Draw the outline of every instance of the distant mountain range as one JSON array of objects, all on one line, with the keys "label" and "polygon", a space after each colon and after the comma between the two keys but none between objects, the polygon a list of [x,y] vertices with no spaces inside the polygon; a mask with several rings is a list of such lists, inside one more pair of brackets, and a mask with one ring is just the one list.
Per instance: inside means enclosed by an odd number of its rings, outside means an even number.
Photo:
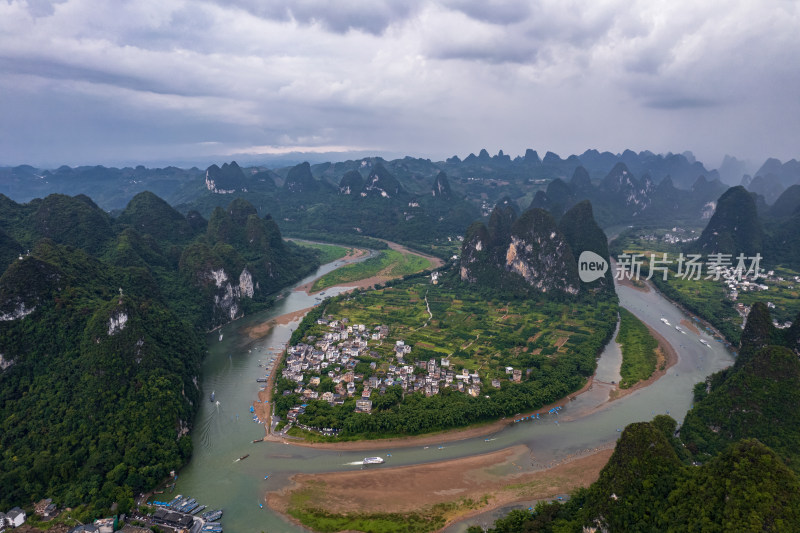
[{"label": "distant mountain range", "polygon": [[[636,153],[630,150],[617,154],[592,150],[565,158],[548,151],[542,159],[535,150],[528,149],[524,155],[512,158],[501,151],[492,157],[485,149],[462,160],[456,156],[437,162],[426,159],[407,157],[388,161],[378,157],[366,157],[335,163],[318,163],[307,166],[314,177],[336,186],[348,169],[366,173],[378,162],[399,179],[405,189],[414,195],[423,192],[413,183],[420,178],[433,178],[441,171],[445,171],[450,179],[464,182],[463,194],[470,199],[476,181],[495,180],[486,184],[503,190],[487,199],[493,204],[505,195],[515,198],[534,193],[540,184],[539,180],[551,181],[557,178],[567,181],[579,166],[585,168],[591,181],[598,183],[619,163],[624,163],[631,173],[642,178],[646,175],[656,186],[668,175],[677,189],[690,189],[700,175],[710,182],[720,178],[720,172],[724,173],[727,183],[740,183],[747,167],[734,158],[727,157],[718,171],[706,167],[690,153],[658,155],[648,151]],[[288,172],[293,166],[279,166],[285,160],[277,159],[270,167],[258,166],[241,167],[234,162],[210,166],[206,169],[167,167],[163,168],[84,166],[72,168],[65,166],[54,169],[40,169],[27,165],[0,168],[0,193],[22,202],[56,192],[71,194],[88,193],[104,210],[122,209],[136,193],[149,189],[173,205],[191,202],[203,189],[218,193],[271,192],[288,177]],[[800,181],[800,163],[794,160],[785,163],[769,158],[754,175],[766,178],[770,175],[776,176],[784,188]]]},{"label": "distant mountain range", "polygon": [[[523,156],[512,158],[502,152],[492,156],[485,149],[462,160],[456,156],[441,162],[409,157],[389,161],[376,157],[332,163],[302,164],[283,168],[241,167],[235,162],[212,165],[205,170],[168,167],[164,169],[85,167],[41,171],[29,166],[0,169],[0,190],[22,202],[55,192],[77,194],[86,190],[103,210],[119,213],[137,193],[149,190],[187,214],[208,218],[216,208],[224,208],[235,198],[247,200],[259,215],[269,213],[284,232],[330,239],[342,235],[379,237],[418,245],[445,255],[446,244],[463,235],[465,227],[481,216],[488,217],[498,202],[509,202],[518,213],[533,207],[548,211],[556,223],[572,207],[584,200],[592,202],[593,216],[602,227],[625,225],[699,225],[710,219],[727,189],[715,171],[706,168],[689,153],[658,155],[648,152],[614,154],[592,150],[563,159],[550,151],[543,158],[530,148]],[[762,244],[748,244],[747,249],[766,251],[778,261],[800,264],[795,212],[800,201],[800,165],[794,160],[785,163],[769,158],[752,177],[744,176],[756,209],[758,223],[737,224],[753,217],[747,199],[728,211],[730,225],[717,227],[722,219],[718,215],[701,246],[723,247],[723,234],[741,242],[745,231]],[[745,167],[740,161],[726,157],[724,170],[729,173]],[[107,223],[98,218],[93,230],[100,233]]]}]

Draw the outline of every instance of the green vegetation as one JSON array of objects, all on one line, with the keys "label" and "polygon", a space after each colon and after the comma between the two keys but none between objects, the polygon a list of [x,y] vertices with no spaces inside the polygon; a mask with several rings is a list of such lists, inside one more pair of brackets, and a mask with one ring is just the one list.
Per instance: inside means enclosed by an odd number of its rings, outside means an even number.
[{"label": "green vegetation", "polygon": [[0,196],[0,237],[27,250],[21,259],[6,254],[0,284],[0,347],[4,367],[0,374],[0,510],[50,497],[61,507],[84,504],[82,520],[102,516],[115,501],[121,513],[131,509],[135,495],[148,490],[186,463],[192,452],[190,431],[201,394],[198,384],[201,359],[205,349],[203,333],[214,326],[271,303],[274,292],[318,266],[317,253],[283,241],[276,225],[269,217],[257,217],[252,206],[239,199],[213,213],[208,224],[198,214],[185,217],[152,194],[142,192],[116,220],[111,218],[86,197],[52,196],[20,206]]},{"label": "green vegetation", "polygon": [[659,415],[650,423],[631,424],[624,431],[611,458],[597,481],[587,489],[578,490],[566,504],[540,503],[533,512],[515,511],[497,522],[490,531],[499,533],[580,531],[584,527],[596,527],[612,531],[720,531],[773,532],[794,531],[800,518],[800,457],[796,444],[800,438],[800,414],[796,407],[800,402],[800,326],[779,330],[772,326],[769,310],[762,302],[753,306],[743,333],[741,349],[733,367],[713,375],[695,387],[695,405],[687,414],[680,432],[682,441],[675,437],[677,423],[667,416]]},{"label": "green vegetation", "polygon": [[713,215],[697,241],[687,247],[692,251],[705,254],[716,253],[736,254],[743,253],[747,256],[752,256],[763,251],[764,234],[753,195],[742,186],[736,186],[730,188],[724,193],[719,198]]},{"label": "green vegetation", "polygon": [[290,509],[289,514],[300,521],[304,525],[315,531],[326,533],[334,533],[340,531],[361,531],[373,533],[426,533],[440,529],[445,525],[445,518],[439,513],[358,513],[336,514],[313,508],[305,508],[301,509]]},{"label": "green vegetation", "polygon": [[[83,504],[69,510],[61,510],[57,516],[48,519],[44,519],[33,513],[28,513],[26,517],[25,527],[35,528],[37,530],[48,531],[55,528],[66,531],[82,523],[90,522],[96,518],[87,505]],[[65,525],[67,529],[63,529]]]},{"label": "green vegetation", "polygon": [[353,251],[353,249],[331,244],[327,244],[304,241],[293,241],[300,246],[304,248],[309,248],[317,251],[320,264],[325,264],[333,262],[347,255]]},{"label": "green vegetation", "polygon": [[[190,457],[191,439],[180,430],[190,427],[200,392],[192,381],[198,375],[203,343],[196,330],[165,305],[151,279],[135,269],[114,268],[77,250],[64,248],[43,240],[25,260],[14,263],[0,279],[0,301],[8,301],[19,285],[36,287],[38,303],[33,317],[0,323],[4,356],[15,363],[0,375],[0,440],[4,452],[0,459],[0,507],[32,501],[48,496],[66,507],[89,501],[96,513],[117,501],[123,512],[132,506],[134,495],[155,485]],[[40,272],[49,272],[47,279],[37,279]],[[121,286],[128,290],[123,297],[116,290]]]},{"label": "green vegetation", "polygon": [[742,330],[743,318],[736,308],[739,303],[749,307],[758,301],[768,300],[775,305],[775,319],[780,323],[792,320],[800,310],[800,283],[793,281],[798,272],[783,268],[775,270],[775,274],[768,280],[762,279],[758,282],[768,284],[769,290],[740,291],[735,302],[729,296],[729,291],[722,281],[706,280],[686,280],[674,277],[675,272],[671,271],[667,281],[663,281],[660,277],[654,276],[653,280],[657,288],[669,298],[679,303],[691,312],[706,320],[724,335],[727,340],[736,346],[739,342]]},{"label": "green vegetation", "polygon": [[752,436],[774,449],[793,470],[800,473],[800,453],[796,445],[800,437],[800,412],[796,407],[800,402],[800,361],[791,348],[798,349],[797,329],[777,330],[772,326],[769,311],[764,304],[756,304],[752,309],[742,336],[742,346],[734,366],[709,377],[704,385],[696,388],[695,408],[687,414],[681,433],[688,448],[702,459],[715,454],[736,440]]},{"label": "green vegetation", "polygon": [[547,532],[566,532],[581,531],[583,527],[596,527],[611,531],[641,532],[648,531],[680,532],[689,531],[725,532],[730,531],[755,532],[769,531],[776,532],[793,531],[800,518],[800,481],[771,450],[754,439],[741,441],[729,447],[705,465],[699,467],[682,464],[674,448],[680,445],[670,439],[669,429],[674,430],[675,423],[651,423],[631,424],[625,429],[609,462],[600,474],[599,480],[586,489],[579,489],[566,504],[540,502],[533,511],[514,511],[496,522],[490,533]]},{"label": "green vegetation", "polygon": [[379,275],[392,278],[401,277],[416,273],[429,268],[431,264],[429,260],[421,256],[409,253],[404,253],[394,250],[383,250],[376,256],[357,263],[350,264],[326,274],[313,283],[312,292],[320,291],[332,286],[357,281]]},{"label": "green vegetation", "polygon": [[628,388],[640,381],[648,379],[656,369],[658,343],[643,323],[625,308],[620,308],[620,328],[616,341],[621,344],[622,356],[620,388]]},{"label": "green vegetation", "polygon": [[[390,366],[399,364],[395,357],[395,341],[402,340],[412,347],[403,364],[412,365],[419,361],[447,358],[451,369],[464,369],[481,374],[480,392],[474,397],[450,387],[442,387],[438,394],[427,397],[421,392],[406,392],[397,384],[386,388],[383,394],[372,391],[372,414],[354,413],[355,398],[347,398],[342,406],[333,406],[322,400],[301,401],[298,394],[282,395],[283,391],[295,389],[295,383],[280,378],[276,385],[276,413],[284,417],[291,407],[300,403],[309,404],[297,421],[308,426],[341,429],[340,439],[377,438],[430,432],[493,420],[555,401],[580,388],[594,371],[596,356],[613,334],[617,309],[616,300],[610,297],[565,303],[553,302],[544,298],[499,300],[494,290],[462,283],[454,271],[442,275],[435,286],[427,276],[414,276],[377,290],[357,292],[332,298],[316,308],[301,323],[291,341],[292,345],[313,335],[318,339],[328,331],[327,326],[315,324],[318,317],[349,318],[349,324],[364,324],[370,333],[376,326],[388,325],[390,335],[379,343],[370,343],[370,357],[360,357],[354,371],[364,375],[365,382],[369,375],[386,376]],[[327,375],[320,375],[319,393],[333,389]],[[520,382],[514,382],[504,368],[511,367],[522,371]],[[501,388],[492,387],[492,379],[500,380]],[[363,385],[358,383],[355,396],[359,398]],[[414,372],[425,373],[418,367]]]},{"label": "green vegetation", "polygon": [[288,513],[310,529],[324,533],[334,533],[340,531],[360,531],[374,533],[426,533],[440,529],[445,525],[448,514],[461,510],[477,508],[479,503],[467,498],[456,502],[437,504],[425,509],[408,513],[332,513],[314,506],[325,486],[323,482],[305,490],[292,492]]},{"label": "green vegetation", "polygon": [[715,282],[711,280],[687,280],[674,277],[675,272],[671,271],[667,281],[657,276],[652,277],[654,284],[665,296],[678,303],[690,312],[697,315],[707,321],[715,328],[730,342],[735,345],[740,341],[742,318],[736,311],[733,302],[727,298],[726,291],[721,282]]},{"label": "green vegetation", "polygon": [[796,472],[800,472],[800,452],[796,445],[800,436],[800,412],[796,407],[800,402],[800,363],[794,353],[783,347],[770,346],[761,350],[756,356],[720,375],[713,376],[708,380],[707,391],[687,416],[680,435],[690,450],[702,458],[713,456],[733,442],[744,437],[754,437],[774,449]]}]

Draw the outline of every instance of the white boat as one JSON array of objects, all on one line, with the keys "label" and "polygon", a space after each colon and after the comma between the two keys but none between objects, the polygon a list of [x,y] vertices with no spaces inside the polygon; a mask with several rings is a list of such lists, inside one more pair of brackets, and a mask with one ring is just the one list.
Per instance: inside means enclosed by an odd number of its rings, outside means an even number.
[{"label": "white boat", "polygon": [[700,342],[705,345],[705,346],[710,347],[710,344],[706,341],[704,339],[700,339]]},{"label": "white boat", "polygon": [[223,339],[223,333],[220,333],[219,338],[220,343]]},{"label": "white boat", "polygon": [[665,318],[663,316],[660,320],[665,324],[668,326],[671,326],[670,322]]},{"label": "white boat", "polygon": [[363,464],[367,465],[368,464],[380,464],[384,463],[384,459],[380,457],[367,457],[363,459]]},{"label": "white boat", "polygon": [[682,328],[679,326],[675,326],[675,329],[680,332],[683,332]]}]

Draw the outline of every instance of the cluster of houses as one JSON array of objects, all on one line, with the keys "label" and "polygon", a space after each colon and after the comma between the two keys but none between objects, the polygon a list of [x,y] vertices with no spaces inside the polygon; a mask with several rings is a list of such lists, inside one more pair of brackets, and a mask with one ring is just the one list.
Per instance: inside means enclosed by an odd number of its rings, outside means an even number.
[{"label": "cluster of houses", "polygon": [[[343,405],[347,398],[356,398],[356,412],[370,413],[372,409],[372,394],[385,394],[387,387],[400,386],[405,393],[421,392],[428,396],[436,395],[444,388],[452,388],[476,398],[481,392],[482,380],[480,375],[465,368],[459,369],[452,368],[448,357],[411,361],[412,347],[401,340],[396,340],[392,348],[392,355],[379,364],[375,361],[383,357],[373,349],[377,343],[383,343],[389,333],[389,327],[382,325],[370,330],[363,324],[349,325],[348,319],[336,320],[321,318],[316,323],[327,326],[328,330],[321,338],[307,337],[308,343],[301,343],[287,348],[286,365],[282,372],[283,377],[296,383],[295,391],[285,390],[284,395],[293,393],[301,394],[305,400],[321,400],[333,405]],[[328,376],[334,384],[334,390],[322,392],[317,390],[324,376]],[[294,422],[305,410],[304,405],[298,405],[289,411],[288,418]],[[518,382],[522,380],[522,371],[507,367],[506,372],[511,380]],[[369,371],[356,372],[360,357],[369,362]],[[501,388],[500,380],[492,379],[491,386]]]},{"label": "cluster of houses", "polygon": [[673,227],[671,231],[660,236],[655,233],[644,234],[639,237],[642,241],[657,242],[664,242],[670,244],[676,244],[692,242],[698,239],[699,235],[698,236],[694,230],[688,230],[681,228]]},{"label": "cluster of houses", "polygon": [[732,301],[736,301],[740,292],[766,291],[770,287],[765,283],[771,279],[774,281],[783,281],[783,278],[774,278],[774,271],[768,271],[766,277],[762,278],[765,282],[759,282],[755,280],[749,279],[741,275],[741,271],[736,270],[735,266],[728,266],[730,267],[718,268],[720,276],[723,280],[728,289],[728,295]]},{"label": "cluster of houses", "polygon": [[25,511],[18,507],[14,507],[6,513],[0,512],[0,533],[6,530],[21,526],[26,520],[26,515]]},{"label": "cluster of houses", "polygon": [[[769,282],[777,282],[800,283],[800,276],[795,276],[791,279],[786,279],[782,276],[778,276],[771,270],[766,272],[766,275],[760,278],[764,282],[749,281],[743,278],[738,280],[731,269],[724,270],[723,278],[728,290],[728,295],[731,300],[736,301],[740,293],[747,292],[769,290]],[[740,302],[736,304],[735,308],[739,314],[745,321],[750,311],[750,307]],[[792,326],[792,321],[780,323],[776,320],[773,320],[773,325],[781,330]],[[766,306],[771,309],[775,309],[775,304],[767,300]],[[787,285],[786,288],[791,290],[795,288],[794,285]],[[745,325],[743,320],[742,329]]]}]

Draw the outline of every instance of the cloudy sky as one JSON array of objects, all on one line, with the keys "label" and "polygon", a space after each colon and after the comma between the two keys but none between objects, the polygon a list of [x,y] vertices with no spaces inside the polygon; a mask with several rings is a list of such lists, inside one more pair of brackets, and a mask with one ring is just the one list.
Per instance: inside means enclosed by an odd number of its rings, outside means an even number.
[{"label": "cloudy sky", "polygon": [[727,153],[759,163],[768,156],[800,159],[800,2],[793,0],[584,0],[395,0],[190,0],[0,0],[0,165],[28,163],[41,166],[204,160],[244,153],[326,152],[351,150],[442,158],[488,149],[518,156],[528,147],[565,156],[591,148],[620,152],[626,148],[659,152],[691,150],[711,168]]}]

